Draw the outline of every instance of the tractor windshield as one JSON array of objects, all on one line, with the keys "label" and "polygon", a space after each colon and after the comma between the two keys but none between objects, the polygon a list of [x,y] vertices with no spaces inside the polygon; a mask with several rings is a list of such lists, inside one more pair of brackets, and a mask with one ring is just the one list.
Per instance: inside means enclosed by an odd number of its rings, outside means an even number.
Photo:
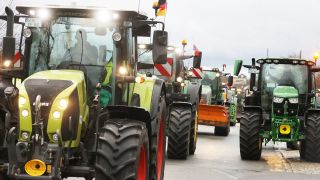
[{"label": "tractor windshield", "polygon": [[209,85],[207,86],[216,85],[217,83],[217,78],[216,74],[217,74],[216,72],[208,71],[202,71],[204,72],[203,74],[202,85]]},{"label": "tractor windshield", "polygon": [[113,45],[112,35],[114,30],[114,27],[101,26],[95,19],[87,18],[60,17],[47,23],[48,25],[38,28],[30,27],[33,34],[33,40],[31,52],[29,73],[31,74],[38,71],[53,69],[82,69],[94,84],[101,81],[102,75],[108,61],[112,59]]},{"label": "tractor windshield", "polygon": [[262,102],[266,103],[272,100],[274,88],[278,86],[291,86],[295,87],[298,91],[300,95],[305,94],[308,92],[308,67],[304,65],[281,64],[264,64],[262,67],[262,82],[261,80]]},{"label": "tractor windshield", "polygon": [[217,76],[217,72],[209,71],[203,71],[203,77],[201,83],[203,85],[210,86],[212,90],[213,99],[214,98],[218,98],[216,97],[219,93],[219,80]]}]

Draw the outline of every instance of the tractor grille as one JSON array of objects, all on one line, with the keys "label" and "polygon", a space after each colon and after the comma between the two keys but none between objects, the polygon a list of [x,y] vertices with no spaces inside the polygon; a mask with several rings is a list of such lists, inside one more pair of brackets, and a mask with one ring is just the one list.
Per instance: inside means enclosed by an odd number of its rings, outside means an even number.
[{"label": "tractor grille", "polygon": [[[63,114],[61,132],[62,136],[62,140],[64,141],[71,140],[69,139],[75,140],[77,136],[77,132],[79,123],[79,113],[80,115],[79,103],[78,92],[76,88],[70,96],[68,102],[68,106],[66,110],[65,110]],[[69,127],[69,122],[71,125],[71,127]],[[71,121],[71,122],[68,121],[72,120]]]},{"label": "tractor grille", "polygon": [[275,115],[278,116],[283,116],[284,114],[285,109],[284,106],[285,108],[285,103],[287,103],[288,107],[287,111],[289,116],[296,116],[298,114],[299,104],[294,104],[290,103],[288,98],[285,98],[282,103],[277,103],[273,102],[273,110]]},{"label": "tractor grille", "polygon": [[38,95],[42,96],[41,97],[41,102],[48,102],[49,106],[45,106],[41,108],[41,116],[43,120],[45,129],[46,130],[49,115],[52,103],[58,94],[62,92],[65,89],[71,86],[72,82],[71,81],[63,80],[57,80],[37,79],[29,79],[25,81],[25,86],[27,93],[29,97],[32,117],[32,122],[34,123],[35,116],[34,111],[35,113],[35,108],[33,104],[34,103],[37,96]]}]

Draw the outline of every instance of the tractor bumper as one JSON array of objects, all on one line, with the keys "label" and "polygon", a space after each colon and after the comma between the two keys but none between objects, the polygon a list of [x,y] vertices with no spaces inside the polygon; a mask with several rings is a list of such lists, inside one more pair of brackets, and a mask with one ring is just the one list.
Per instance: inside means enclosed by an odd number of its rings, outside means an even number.
[{"label": "tractor bumper", "polygon": [[212,105],[200,104],[199,106],[199,110],[198,123],[204,125],[215,126],[219,126],[224,127],[228,126],[229,120],[228,114],[226,108],[223,106],[216,105]]},{"label": "tractor bumper", "polygon": [[38,151],[30,151],[28,142],[16,142],[17,136],[15,128],[12,128],[8,133],[7,141],[8,145],[9,158],[8,175],[11,179],[34,180],[38,179],[41,180],[51,180],[56,179],[60,176],[59,168],[61,157],[62,147],[57,144],[45,144],[41,146],[40,144],[34,144],[34,149],[38,149]]},{"label": "tractor bumper", "polygon": [[198,124],[202,125],[213,126],[226,127],[228,124],[224,122],[220,122],[212,120],[198,120]]},{"label": "tractor bumper", "polygon": [[22,180],[55,180],[56,178],[57,177],[47,176],[37,176],[21,175],[16,175],[12,178]]}]

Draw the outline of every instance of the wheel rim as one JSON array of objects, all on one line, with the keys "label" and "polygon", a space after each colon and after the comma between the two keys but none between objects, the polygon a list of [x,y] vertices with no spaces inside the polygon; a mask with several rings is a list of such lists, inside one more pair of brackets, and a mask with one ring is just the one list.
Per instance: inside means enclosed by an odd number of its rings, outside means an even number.
[{"label": "wheel rim", "polygon": [[161,119],[159,131],[158,143],[158,147],[157,158],[158,158],[157,165],[157,176],[158,178],[156,179],[160,180],[162,172],[163,159],[163,155],[164,139],[164,123],[163,119]]},{"label": "wheel rim", "polygon": [[147,165],[146,158],[146,153],[144,145],[143,145],[140,150],[139,160],[138,165],[138,171],[137,180],[146,180],[146,174],[147,170],[146,163]]},{"label": "wheel rim", "polygon": [[197,136],[198,122],[198,111],[196,111],[195,125],[194,132],[194,142],[198,141],[197,140]]}]

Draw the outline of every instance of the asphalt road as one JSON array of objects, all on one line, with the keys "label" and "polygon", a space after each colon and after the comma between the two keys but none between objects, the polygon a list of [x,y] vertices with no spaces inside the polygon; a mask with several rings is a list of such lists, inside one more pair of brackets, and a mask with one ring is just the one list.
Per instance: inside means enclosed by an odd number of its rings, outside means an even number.
[{"label": "asphalt road", "polygon": [[235,127],[231,127],[231,131],[228,137],[220,137],[213,135],[214,127],[202,126],[199,127],[198,143],[196,152],[194,156],[190,156],[188,160],[184,161],[170,160],[166,160],[165,180],[233,180],[237,179],[244,180],[269,180],[273,179],[290,180],[320,179],[320,163],[310,163],[300,160],[298,150],[287,150],[284,143],[274,144],[270,142],[266,147],[263,148],[261,161],[245,161],[240,159],[239,140],[239,124]]},{"label": "asphalt road", "polygon": [[[214,135],[214,127],[202,126],[199,127],[199,131],[197,149],[195,155],[189,157],[188,160],[166,160],[165,175],[165,180],[249,180],[279,180],[277,179],[286,180],[320,180],[320,164],[301,161],[297,150],[287,150],[284,143],[275,144],[271,143],[264,147],[263,148],[261,161],[245,161],[240,159],[239,142],[239,124],[235,127],[231,127],[231,131],[228,137],[219,137]],[[68,180],[79,180],[83,178],[68,178]]]}]

